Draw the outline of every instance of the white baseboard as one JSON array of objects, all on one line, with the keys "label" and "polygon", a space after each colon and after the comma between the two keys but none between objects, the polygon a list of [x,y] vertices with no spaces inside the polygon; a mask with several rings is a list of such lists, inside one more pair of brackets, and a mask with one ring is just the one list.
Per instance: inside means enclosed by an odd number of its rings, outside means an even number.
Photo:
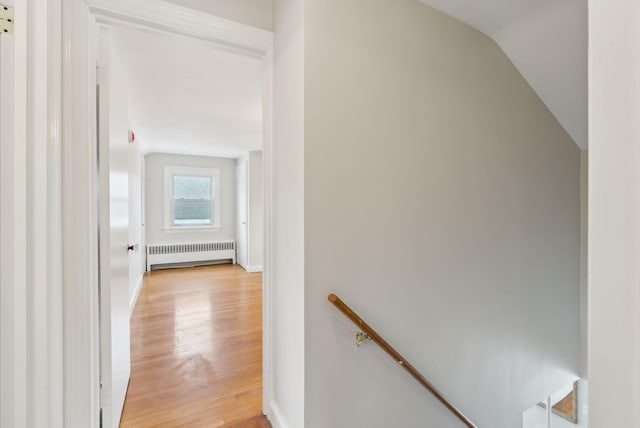
[{"label": "white baseboard", "polygon": [[130,313],[130,317],[131,317],[141,289],[143,284],[144,274],[140,275],[140,276],[136,285],[134,293],[130,301],[130,307],[129,311]]},{"label": "white baseboard", "polygon": [[263,272],[263,267],[262,265],[258,265],[256,266],[243,266],[244,269],[249,273]]},{"label": "white baseboard", "polygon": [[276,402],[272,400],[270,403],[270,412],[267,416],[271,423],[273,428],[289,428],[289,426],[286,422]]}]

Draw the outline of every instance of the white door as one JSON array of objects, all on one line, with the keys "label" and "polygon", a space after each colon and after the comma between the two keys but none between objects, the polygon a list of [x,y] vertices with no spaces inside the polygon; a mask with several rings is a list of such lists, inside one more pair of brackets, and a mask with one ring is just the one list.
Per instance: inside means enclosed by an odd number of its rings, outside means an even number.
[{"label": "white door", "polygon": [[248,264],[248,255],[247,204],[247,162],[244,160],[239,160],[236,170],[237,198],[237,220],[238,224],[237,231],[237,263],[243,267],[246,268]]},{"label": "white door", "polygon": [[100,38],[99,87],[98,91],[99,125],[100,223],[100,256],[101,360],[101,370],[102,384],[101,397],[103,428],[118,428],[130,375],[129,277],[129,258],[128,251],[129,217],[128,156],[128,105],[123,78],[110,48],[110,38],[107,30],[101,30]]}]

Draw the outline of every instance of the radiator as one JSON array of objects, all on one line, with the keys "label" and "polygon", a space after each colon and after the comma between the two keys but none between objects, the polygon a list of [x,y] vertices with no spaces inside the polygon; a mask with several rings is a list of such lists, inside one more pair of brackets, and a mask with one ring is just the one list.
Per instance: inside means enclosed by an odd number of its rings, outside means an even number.
[{"label": "radiator", "polygon": [[147,271],[151,271],[151,267],[155,265],[179,263],[198,262],[225,260],[231,260],[234,265],[236,262],[236,250],[235,241],[224,241],[220,242],[158,245],[147,245]]}]

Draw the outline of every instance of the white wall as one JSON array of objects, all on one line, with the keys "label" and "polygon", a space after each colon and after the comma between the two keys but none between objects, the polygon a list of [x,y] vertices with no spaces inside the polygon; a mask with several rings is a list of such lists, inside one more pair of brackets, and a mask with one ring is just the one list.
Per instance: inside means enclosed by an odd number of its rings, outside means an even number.
[{"label": "white wall", "polygon": [[211,14],[270,31],[273,27],[272,18],[272,0],[167,0],[172,3],[198,10]]},{"label": "white wall", "polygon": [[273,391],[272,418],[277,417],[273,427],[288,428],[305,427],[305,391],[304,340],[305,334],[304,281],[304,122],[304,49],[303,0],[274,0],[274,50],[272,174],[272,240],[270,244],[272,265],[271,279],[272,313]]},{"label": "white wall", "polygon": [[590,0],[589,85],[590,136],[589,151],[589,395],[590,427],[597,428],[640,426],[640,272],[639,268],[640,250],[640,102],[640,3],[636,0],[619,0],[613,5],[607,1]]},{"label": "white wall", "polygon": [[236,235],[237,239],[236,262],[247,270],[248,262],[248,246],[249,242],[248,233],[248,168],[248,162],[246,158],[241,156],[237,161],[236,174],[236,200],[237,202],[236,217],[237,230]]},{"label": "white wall", "polygon": [[326,301],[328,292],[336,292],[376,328],[480,427],[513,428],[522,424],[522,410],[574,380],[579,371],[580,223],[580,150],[497,45],[482,33],[412,0],[306,0],[305,5],[304,173],[306,372],[306,428],[370,426],[375,427],[459,427],[460,423],[380,350],[370,344],[356,350],[353,335],[358,329]]},{"label": "white wall", "polygon": [[[155,245],[169,243],[211,242],[219,240],[235,240],[236,234],[235,163],[235,159],[167,154],[146,154],[145,159],[145,179],[146,183],[145,194],[146,204],[145,213],[146,217],[145,228],[147,245]],[[165,196],[164,181],[164,166],[215,168],[220,169],[221,177],[220,197],[221,209],[221,230],[194,229],[177,230],[165,230],[164,215],[164,200]]]},{"label": "white wall", "polygon": [[262,270],[264,255],[264,195],[263,156],[262,151],[251,151],[248,155],[248,233],[249,240],[248,253],[248,265],[251,270]]}]

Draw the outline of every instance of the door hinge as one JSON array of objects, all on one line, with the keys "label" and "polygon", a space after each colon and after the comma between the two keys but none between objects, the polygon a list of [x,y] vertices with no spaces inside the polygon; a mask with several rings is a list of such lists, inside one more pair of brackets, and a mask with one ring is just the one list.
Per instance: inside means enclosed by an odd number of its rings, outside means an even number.
[{"label": "door hinge", "polygon": [[13,34],[14,26],[14,11],[13,7],[6,5],[0,4],[0,34]]}]

